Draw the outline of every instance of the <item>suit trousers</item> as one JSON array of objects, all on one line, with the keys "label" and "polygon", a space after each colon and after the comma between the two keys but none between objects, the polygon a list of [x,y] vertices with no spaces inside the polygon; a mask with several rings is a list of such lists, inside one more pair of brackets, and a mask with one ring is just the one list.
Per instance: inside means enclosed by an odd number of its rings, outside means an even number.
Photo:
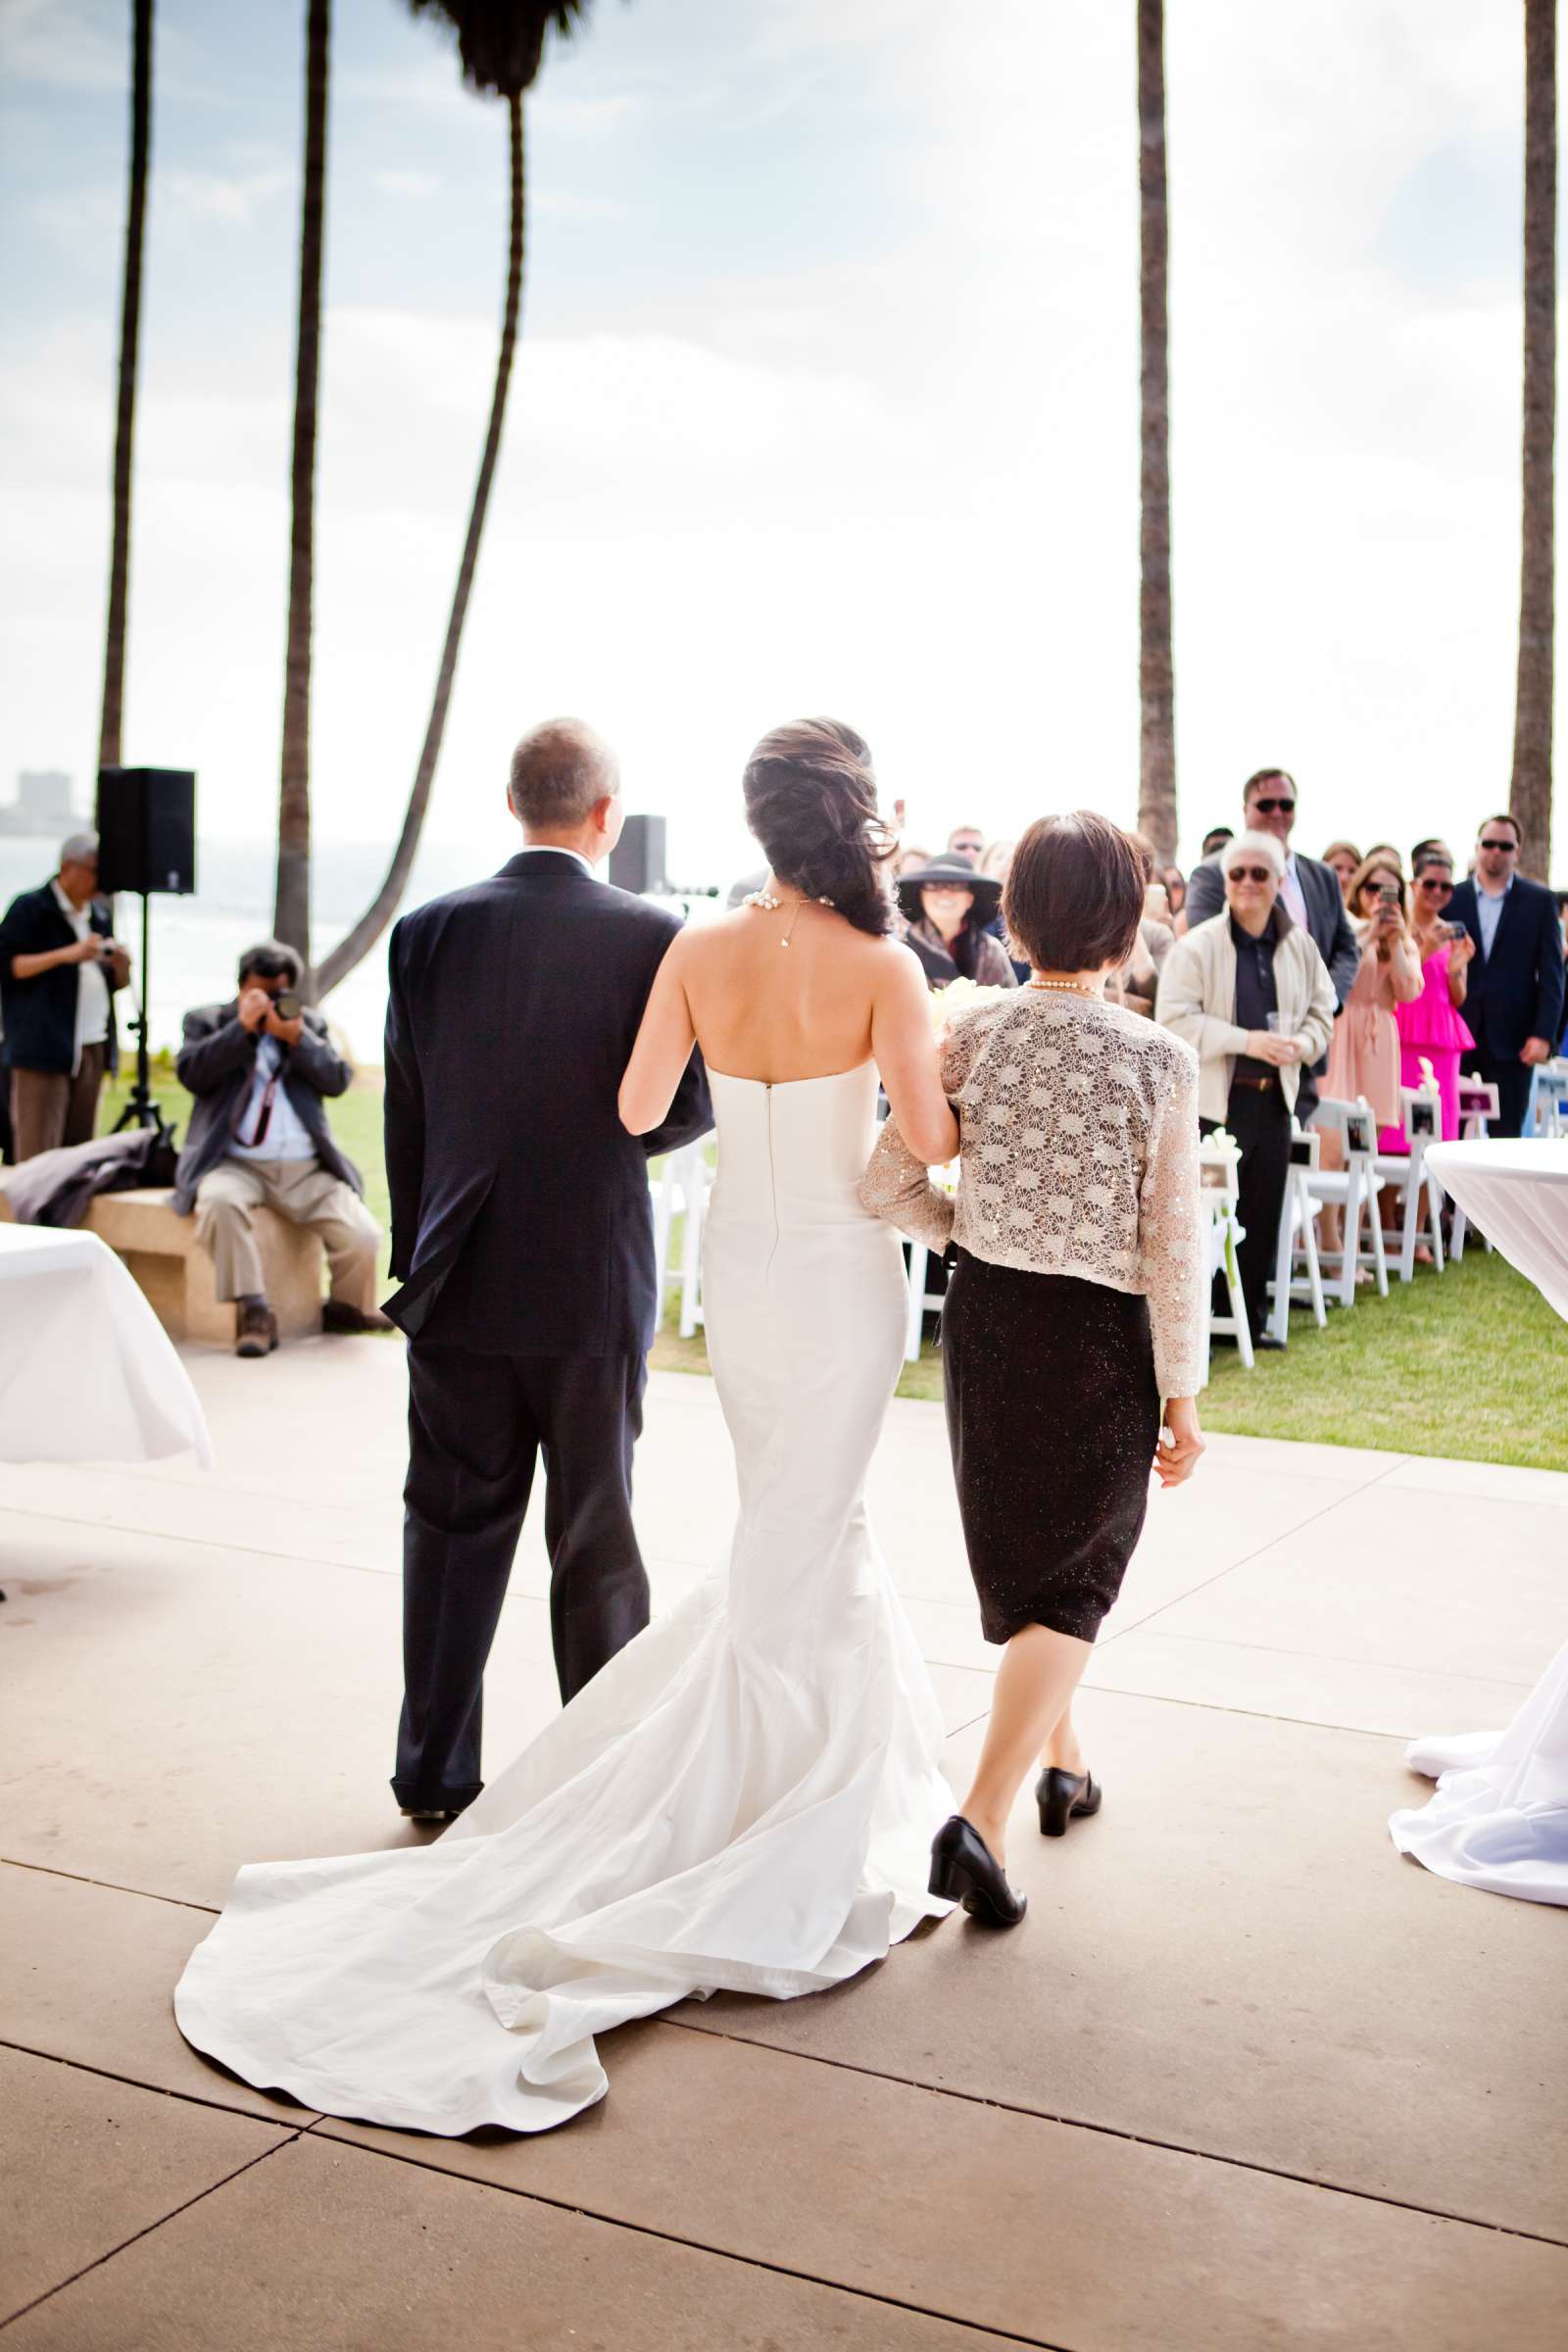
[{"label": "suit trousers", "polygon": [[379,1230],[373,1216],[350,1185],[329,1173],[317,1159],[274,1161],[223,1158],[199,1180],[194,1207],[198,1239],[214,1258],[217,1296],[221,1300],[265,1296],[265,1275],[252,1211],[265,1204],[285,1220],[318,1233],[327,1254],[331,1297],[368,1313],[376,1304]]},{"label": "suit trousers", "polygon": [[97,1104],[106,1067],[106,1047],[102,1042],[82,1047],[79,1067],[74,1076],[18,1068],[10,1071],[10,1103],[14,1160],[19,1163],[44,1152],[93,1141],[96,1130]]},{"label": "suit trousers", "polygon": [[1497,1119],[1489,1122],[1489,1134],[1500,1138],[1518,1138],[1521,1134],[1530,1097],[1534,1070],[1515,1055],[1510,1057],[1496,1056],[1478,1047],[1463,1055],[1461,1065],[1464,1073],[1497,1088],[1499,1107]]},{"label": "suit trousers", "polygon": [[[1277,1083],[1266,1089],[1235,1083],[1228,1098],[1227,1125],[1240,1147],[1238,1213],[1246,1234],[1236,1252],[1250,1335],[1255,1342],[1267,1325],[1269,1306],[1267,1287],[1274,1275],[1280,1224],[1290,1166],[1292,1113]],[[1201,1129],[1211,1131],[1215,1122],[1200,1119]]]},{"label": "suit trousers", "polygon": [[404,1594],[405,1694],[392,1786],[400,1803],[411,1808],[463,1808],[480,1792],[482,1681],[541,1453],[546,1477],[545,1538],[550,1561],[550,1614],[557,1674],[564,1704],[649,1622],[649,1585],[631,1518],[631,1458],[641,1429],[647,1359],[638,1355],[504,1355],[417,1338],[410,1344],[410,1462],[405,1490]]}]

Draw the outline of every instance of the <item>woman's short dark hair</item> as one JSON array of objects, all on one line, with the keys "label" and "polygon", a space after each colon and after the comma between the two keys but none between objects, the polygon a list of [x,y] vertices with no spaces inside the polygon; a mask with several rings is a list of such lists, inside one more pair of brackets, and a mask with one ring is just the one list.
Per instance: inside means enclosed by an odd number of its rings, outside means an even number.
[{"label": "woman's short dark hair", "polygon": [[856,927],[878,937],[893,925],[893,906],[883,878],[885,865],[897,849],[897,838],[877,814],[875,779],[868,749],[861,736],[841,721],[819,718],[792,722],[770,731],[757,746],[746,766],[743,782],[747,819],[776,877],[805,896],[828,902]]},{"label": "woman's short dark hair", "polygon": [[1151,867],[1142,846],[1128,833],[1096,811],[1080,810],[1035,821],[1018,842],[1004,896],[1003,910],[1007,931],[1037,970],[1081,971],[1125,963],[1134,950]]}]

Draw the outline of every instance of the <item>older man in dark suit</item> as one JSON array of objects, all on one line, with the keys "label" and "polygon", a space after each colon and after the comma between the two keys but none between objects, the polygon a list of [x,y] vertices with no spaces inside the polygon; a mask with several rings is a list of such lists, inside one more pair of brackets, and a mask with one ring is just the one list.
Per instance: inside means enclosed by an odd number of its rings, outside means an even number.
[{"label": "older man in dark suit", "polygon": [[1474,877],[1456,886],[1444,910],[1450,922],[1463,924],[1478,950],[1470,963],[1463,1016],[1476,1043],[1464,1062],[1465,1070],[1498,1089],[1499,1114],[1492,1129],[1499,1136],[1516,1137],[1522,1132],[1534,1067],[1550,1059],[1560,1028],[1564,996],[1562,935],[1552,892],[1518,873],[1523,838],[1517,819],[1506,813],[1489,818],[1479,829]]},{"label": "older man in dark suit", "polygon": [[404,1558],[405,1691],[393,1789],[414,1818],[448,1818],[479,1793],[482,1679],[540,1453],[545,1465],[552,1636],[562,1698],[569,1698],[649,1621],[649,1588],[631,1517],[631,1468],[659,1299],[646,1159],[698,1139],[712,1125],[706,1079],[695,1054],[662,1129],[634,1140],[617,1117],[617,1092],[656,972],[679,926],[670,912],[595,879],[622,828],[622,804],[613,755],[582,722],[564,718],[537,728],[514,753],[508,798],[525,845],[497,874],[407,914],[392,933],[386,1043],[386,1159],[392,1205],[393,1271],[404,1283],[387,1309],[408,1334],[411,1399]]}]

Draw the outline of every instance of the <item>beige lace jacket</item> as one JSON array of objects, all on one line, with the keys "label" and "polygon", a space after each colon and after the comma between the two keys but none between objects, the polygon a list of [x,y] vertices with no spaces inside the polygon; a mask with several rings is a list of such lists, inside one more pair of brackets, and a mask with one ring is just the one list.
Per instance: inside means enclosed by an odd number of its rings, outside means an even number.
[{"label": "beige lace jacket", "polygon": [[1033,1271],[1072,1276],[1149,1298],[1157,1382],[1163,1396],[1192,1396],[1202,1382],[1208,1248],[1200,1198],[1197,1055],[1185,1044],[1147,1020],[1100,999],[1025,990],[960,1017],[942,1054],[941,1077],[960,1123],[959,1185],[955,1199],[933,1186],[893,1120],[887,1121],[858,1191],[863,1205],[915,1239],[941,1250],[951,1239],[976,1257]]}]

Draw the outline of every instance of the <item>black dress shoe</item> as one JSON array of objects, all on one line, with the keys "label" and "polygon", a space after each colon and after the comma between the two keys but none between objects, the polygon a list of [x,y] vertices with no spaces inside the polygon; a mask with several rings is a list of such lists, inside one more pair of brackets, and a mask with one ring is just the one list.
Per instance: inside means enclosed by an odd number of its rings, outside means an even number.
[{"label": "black dress shoe", "polygon": [[960,1902],[964,1910],[979,1921],[998,1927],[1012,1927],[1026,1915],[1027,1899],[1012,1888],[1003,1870],[971,1825],[959,1815],[950,1818],[933,1839],[929,1891],[942,1899]]},{"label": "black dress shoe", "polygon": [[1257,1335],[1252,1342],[1254,1352],[1286,1351],[1287,1342],[1270,1333],[1264,1332]]},{"label": "black dress shoe", "polygon": [[1065,1834],[1070,1819],[1093,1816],[1101,1807],[1102,1791],[1088,1770],[1081,1776],[1071,1774],[1059,1768],[1050,1767],[1041,1772],[1035,1790],[1039,1811],[1041,1835],[1049,1837],[1061,1837]]}]

